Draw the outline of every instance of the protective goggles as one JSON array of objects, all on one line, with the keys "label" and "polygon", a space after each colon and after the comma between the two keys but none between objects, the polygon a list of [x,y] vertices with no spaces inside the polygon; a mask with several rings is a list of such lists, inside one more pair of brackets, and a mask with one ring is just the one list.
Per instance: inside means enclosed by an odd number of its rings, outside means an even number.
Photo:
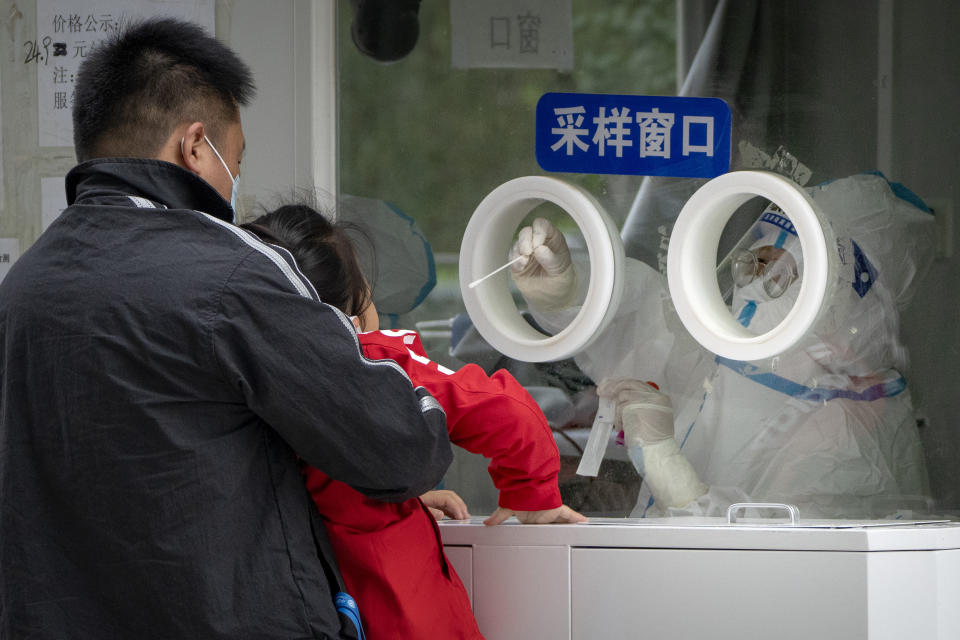
[{"label": "protective goggles", "polygon": [[762,278],[762,282],[765,293],[772,299],[779,298],[798,277],[798,270],[796,262],[792,255],[786,250],[773,246],[763,246],[756,249],[739,249],[733,255],[730,265],[732,277],[735,285],[739,287],[745,287],[758,278]]}]

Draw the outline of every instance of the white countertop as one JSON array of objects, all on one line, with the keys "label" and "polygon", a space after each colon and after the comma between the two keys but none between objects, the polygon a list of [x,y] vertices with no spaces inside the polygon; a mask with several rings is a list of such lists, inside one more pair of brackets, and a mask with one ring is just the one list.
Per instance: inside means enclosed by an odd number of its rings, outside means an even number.
[{"label": "white countertop", "polygon": [[522,525],[513,518],[498,526],[488,528],[482,524],[483,516],[463,521],[445,520],[439,523],[444,545],[545,546],[649,548],[856,551],[888,551],[960,549],[960,522],[887,520],[871,521],[831,520],[802,520],[794,526],[786,521],[743,519],[731,524],[724,518],[683,517],[638,519],[624,518],[592,518],[589,523],[557,525]]}]

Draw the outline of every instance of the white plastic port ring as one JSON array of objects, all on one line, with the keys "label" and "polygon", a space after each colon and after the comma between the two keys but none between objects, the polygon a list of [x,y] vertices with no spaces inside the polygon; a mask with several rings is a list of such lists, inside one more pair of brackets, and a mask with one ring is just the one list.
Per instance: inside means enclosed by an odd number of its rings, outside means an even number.
[{"label": "white plastic port ring", "polygon": [[[775,356],[791,348],[809,332],[819,318],[836,268],[835,240],[829,225],[825,224],[817,206],[804,190],[793,182],[777,174],[760,171],[742,171],[724,174],[706,183],[691,196],[679,214],[669,243],[667,269],[670,294],[680,318],[687,330],[701,345],[720,356],[741,361],[755,361]],[[803,254],[803,272],[797,301],[782,322],[766,333],[759,335],[750,332],[736,321],[721,296],[716,275],[716,260],[721,233],[729,219],[740,206],[756,196],[777,203],[793,224],[797,232]]]},{"label": "white plastic port ring", "polygon": [[[459,265],[461,291],[467,312],[480,333],[495,349],[514,359],[531,362],[554,361],[570,357],[587,346],[614,316],[622,294],[624,253],[618,230],[593,197],[581,188],[557,179],[540,176],[515,178],[499,186],[483,199],[474,212],[463,235]],[[546,336],[535,330],[522,316],[510,292],[508,271],[493,272],[504,264],[521,222],[535,208],[543,202],[551,202],[566,212],[575,221],[584,237],[590,260],[590,276],[585,299],[578,314],[563,330],[552,336]],[[468,286],[487,275],[491,276],[473,287]]]}]

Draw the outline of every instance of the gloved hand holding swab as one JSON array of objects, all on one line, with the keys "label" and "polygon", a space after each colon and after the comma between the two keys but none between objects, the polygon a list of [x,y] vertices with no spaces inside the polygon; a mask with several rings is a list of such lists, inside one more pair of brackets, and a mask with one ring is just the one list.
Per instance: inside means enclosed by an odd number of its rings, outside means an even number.
[{"label": "gloved hand holding swab", "polygon": [[[527,362],[546,362],[568,358],[585,347],[613,318],[622,290],[623,251],[618,229],[591,195],[579,187],[546,176],[525,176],[504,183],[487,195],[474,212],[464,232],[460,250],[459,272],[464,305],[476,328],[492,347],[513,358]],[[567,213],[582,231],[591,262],[590,279],[585,288],[583,308],[565,327],[553,335],[545,335],[533,327],[518,306],[508,280],[498,277],[479,287],[476,274],[494,274],[503,263],[505,253],[514,283],[532,308],[543,311],[557,300],[561,307],[569,305],[566,294],[569,290],[573,299],[579,292],[572,265],[565,270],[564,250],[551,247],[553,241],[542,222],[521,228],[519,236],[530,240],[511,253],[517,230],[534,209],[547,202]],[[550,289],[533,303],[524,288],[532,290]],[[542,227],[543,235],[533,233],[533,226]],[[556,243],[563,241],[562,233],[556,231]],[[551,285],[560,280],[562,292]]]},{"label": "gloved hand holding swab", "polygon": [[519,231],[518,238],[511,248],[510,256],[519,255],[529,257],[529,261],[525,262],[518,268],[513,268],[513,279],[518,289],[531,306],[541,311],[561,310],[571,304],[578,291],[576,272],[572,264],[571,254],[562,233],[545,218],[536,218],[531,225],[524,227]]}]

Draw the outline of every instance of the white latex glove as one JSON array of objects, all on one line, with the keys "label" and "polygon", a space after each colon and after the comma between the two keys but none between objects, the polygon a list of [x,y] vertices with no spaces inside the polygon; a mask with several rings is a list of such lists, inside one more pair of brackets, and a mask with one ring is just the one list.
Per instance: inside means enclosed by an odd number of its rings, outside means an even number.
[{"label": "white latex glove", "polygon": [[509,255],[510,260],[521,257],[519,261],[511,265],[511,273],[518,288],[529,304],[542,311],[557,311],[569,306],[573,301],[577,292],[577,276],[573,266],[569,249],[563,236],[547,219],[537,218],[532,225],[521,229]]},{"label": "white latex glove", "polygon": [[651,384],[631,379],[604,379],[597,389],[598,396],[615,399],[616,411],[615,425],[623,429],[625,442],[628,447],[643,446],[674,439],[673,409],[670,398]]},{"label": "white latex glove", "polygon": [[673,411],[669,397],[650,384],[630,379],[604,379],[596,390],[600,397],[614,398],[616,402],[616,424],[623,428],[626,447],[642,447],[644,480],[650,489],[655,501],[662,509],[682,507],[697,499],[708,491],[708,486],[700,481],[695,471],[680,451],[674,438]]}]

